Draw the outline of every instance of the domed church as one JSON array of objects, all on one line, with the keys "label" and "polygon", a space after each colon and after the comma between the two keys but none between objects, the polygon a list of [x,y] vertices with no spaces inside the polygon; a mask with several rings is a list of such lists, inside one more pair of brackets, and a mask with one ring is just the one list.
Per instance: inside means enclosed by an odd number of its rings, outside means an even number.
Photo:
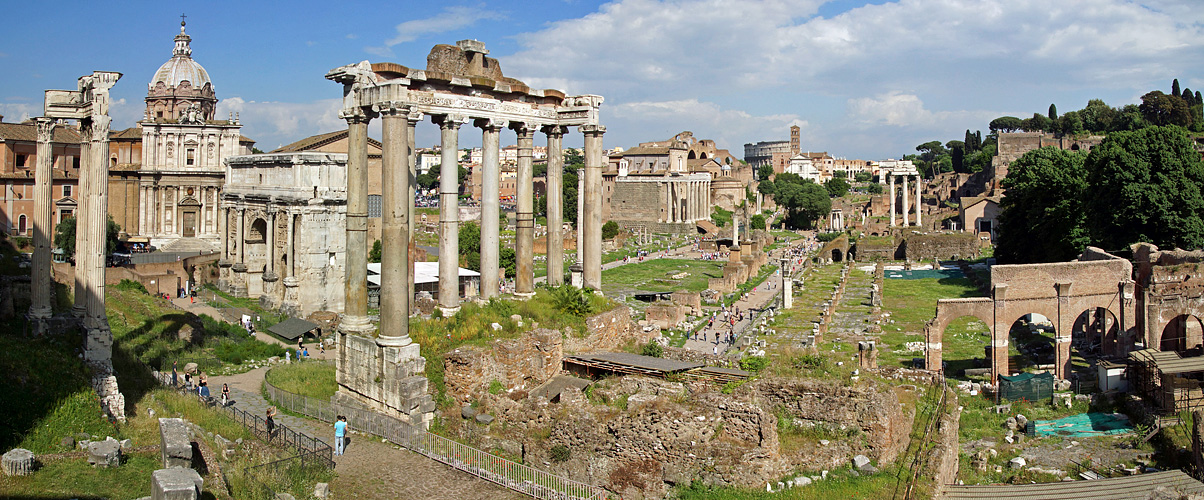
[{"label": "domed church", "polygon": [[171,58],[158,68],[148,86],[145,115],[138,127],[114,132],[111,139],[110,212],[134,242],[149,243],[162,250],[186,252],[218,250],[224,225],[219,204],[225,179],[224,157],[251,153],[254,142],[240,134],[241,125],[237,116],[218,119],[214,117],[218,99],[207,71],[192,58],[191,38],[185,31],[185,23],[181,22],[179,33],[175,37]]}]

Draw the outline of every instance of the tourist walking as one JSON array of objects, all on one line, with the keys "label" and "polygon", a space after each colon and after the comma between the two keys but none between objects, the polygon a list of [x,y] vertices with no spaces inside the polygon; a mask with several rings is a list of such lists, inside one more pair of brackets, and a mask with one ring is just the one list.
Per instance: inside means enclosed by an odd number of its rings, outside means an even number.
[{"label": "tourist walking", "polygon": [[339,415],[334,423],[335,433],[335,455],[343,455],[344,453],[346,421],[346,417]]},{"label": "tourist walking", "polygon": [[177,362],[173,361],[171,376],[172,387],[174,388],[178,386]]},{"label": "tourist walking", "polygon": [[276,407],[269,407],[266,412],[265,423],[265,427],[267,431],[268,439],[271,440],[274,436],[275,425],[274,418],[276,411]]},{"label": "tourist walking", "polygon": [[229,384],[223,383],[222,394],[221,396],[222,400],[222,407],[228,406],[229,402],[229,398],[230,392],[228,385]]}]

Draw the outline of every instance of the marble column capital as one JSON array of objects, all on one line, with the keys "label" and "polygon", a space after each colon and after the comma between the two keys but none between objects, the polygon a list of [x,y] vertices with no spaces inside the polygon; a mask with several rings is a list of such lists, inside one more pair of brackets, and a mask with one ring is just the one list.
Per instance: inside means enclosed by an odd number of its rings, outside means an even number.
[{"label": "marble column capital", "polygon": [[606,127],[602,125],[582,125],[578,127],[580,132],[586,135],[603,135],[606,131]]},{"label": "marble column capital", "polygon": [[419,111],[415,108],[411,108],[406,117],[411,126],[411,127],[415,126],[419,123],[424,120],[426,115],[423,112]]},{"label": "marble column capital", "polygon": [[383,117],[387,117],[408,116],[408,115],[412,109],[412,107],[401,101],[384,101],[382,102],[375,103],[371,106],[373,111]]},{"label": "marble column capital", "polygon": [[541,127],[541,131],[546,135],[550,137],[561,137],[568,132],[568,127],[559,125],[546,125]]},{"label": "marble column capital", "polygon": [[376,113],[372,112],[361,107],[356,107],[354,108],[349,108],[341,109],[338,114],[339,118],[345,120],[349,125],[360,124],[367,124],[375,117]]},{"label": "marble column capital", "polygon": [[48,143],[53,141],[53,131],[57,123],[54,119],[43,117],[39,117],[35,119],[37,128],[37,141]]},{"label": "marble column capital", "polygon": [[432,120],[444,130],[458,130],[463,125],[468,122],[468,117],[461,115],[434,115]]},{"label": "marble column capital", "polygon": [[490,132],[500,132],[500,130],[509,126],[509,122],[507,120],[498,118],[479,118],[474,121],[474,126]]},{"label": "marble column capital", "polygon": [[[108,115],[93,115],[91,118],[92,123],[90,140],[93,142],[107,142],[109,138],[111,119]],[[107,166],[107,157],[105,163]]]},{"label": "marble column capital", "polygon": [[521,138],[533,138],[535,132],[538,128],[538,126],[534,124],[526,122],[510,122],[509,127],[511,129]]}]

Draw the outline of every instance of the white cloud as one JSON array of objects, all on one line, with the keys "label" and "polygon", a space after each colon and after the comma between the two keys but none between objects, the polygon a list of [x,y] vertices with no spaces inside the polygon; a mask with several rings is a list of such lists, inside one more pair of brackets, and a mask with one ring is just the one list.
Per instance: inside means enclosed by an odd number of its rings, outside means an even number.
[{"label": "white cloud", "polygon": [[[423,35],[447,32],[471,26],[480,20],[495,19],[500,19],[504,17],[499,13],[479,7],[455,6],[445,8],[442,13],[429,18],[412,20],[400,23],[395,27],[397,35],[390,39],[385,41],[383,46],[364,47],[366,52],[385,57],[392,56],[392,47],[399,44],[412,41]],[[354,38],[351,34],[347,38]]]},{"label": "white cloud", "polygon": [[904,93],[896,90],[872,97],[847,99],[848,122],[858,128],[864,128],[885,126],[902,128],[931,129],[942,127],[949,123],[962,123],[985,122],[1008,113],[990,110],[970,110],[936,111],[929,110],[917,95]]},{"label": "white cloud", "polygon": [[43,115],[42,105],[33,103],[21,102],[0,102],[0,115],[3,115],[5,122],[12,123],[19,123],[34,117]]},{"label": "white cloud", "polygon": [[246,101],[240,97],[231,97],[220,100],[215,114],[217,119],[225,119],[232,113],[237,113],[243,125],[242,134],[255,139],[259,148],[266,151],[311,135],[346,128],[346,123],[338,118],[338,111],[342,104],[341,99],[327,99],[304,103]]}]

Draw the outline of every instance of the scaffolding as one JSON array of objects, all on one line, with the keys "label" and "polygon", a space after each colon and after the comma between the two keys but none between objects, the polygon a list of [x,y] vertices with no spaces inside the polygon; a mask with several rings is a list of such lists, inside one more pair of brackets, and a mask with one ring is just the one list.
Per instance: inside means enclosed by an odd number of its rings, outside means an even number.
[{"label": "scaffolding", "polygon": [[1152,349],[1142,349],[1129,354],[1131,383],[1146,397],[1150,399],[1162,414],[1176,414],[1183,411],[1191,411],[1204,408],[1204,356],[1195,356],[1185,357],[1180,353],[1173,351],[1160,351]]}]

